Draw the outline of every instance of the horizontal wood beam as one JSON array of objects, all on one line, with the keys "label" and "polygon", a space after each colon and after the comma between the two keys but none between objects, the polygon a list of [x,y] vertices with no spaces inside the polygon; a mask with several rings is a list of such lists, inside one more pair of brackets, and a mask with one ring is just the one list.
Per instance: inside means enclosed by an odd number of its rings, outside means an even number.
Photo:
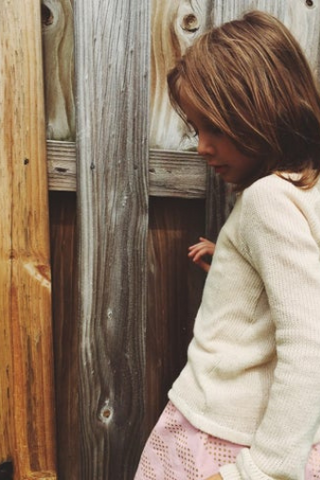
[{"label": "horizontal wood beam", "polygon": [[49,190],[54,191],[76,191],[76,147],[74,142],[54,141],[47,140],[47,162],[49,186]]},{"label": "horizontal wood beam", "polygon": [[[194,152],[181,152],[150,149],[149,176],[149,195],[163,197],[196,198],[206,198],[206,162]],[[47,140],[47,154],[49,185],[49,189],[53,191],[76,191],[76,147],[74,142],[64,142]]]}]

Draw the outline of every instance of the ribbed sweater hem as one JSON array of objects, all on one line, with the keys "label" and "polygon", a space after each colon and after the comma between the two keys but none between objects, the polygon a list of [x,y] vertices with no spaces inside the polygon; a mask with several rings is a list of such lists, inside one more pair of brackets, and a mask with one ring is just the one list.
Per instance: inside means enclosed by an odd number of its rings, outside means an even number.
[{"label": "ribbed sweater hem", "polygon": [[212,436],[228,441],[245,446],[249,446],[252,444],[253,434],[249,434],[217,423],[215,421],[193,411],[191,407],[175,393],[174,389],[171,389],[168,394],[170,400],[179,411],[190,423],[194,427]]}]

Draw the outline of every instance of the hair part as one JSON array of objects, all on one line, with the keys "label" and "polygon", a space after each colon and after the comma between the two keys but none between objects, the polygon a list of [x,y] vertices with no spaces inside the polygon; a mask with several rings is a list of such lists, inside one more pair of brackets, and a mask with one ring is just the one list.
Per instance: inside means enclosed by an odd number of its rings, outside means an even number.
[{"label": "hair part", "polygon": [[257,179],[272,173],[295,172],[301,174],[288,179],[296,185],[305,188],[311,188],[316,182],[320,174],[320,94],[314,77],[300,46],[288,29],[276,18],[264,12],[253,11],[244,15],[242,19],[231,21],[209,31],[198,38],[168,75],[169,96],[172,104],[181,117],[185,119],[180,103],[180,93],[182,89],[196,109],[222,132],[230,138],[238,149],[244,154],[257,159],[259,166],[254,176],[244,185],[238,186],[241,190]]}]

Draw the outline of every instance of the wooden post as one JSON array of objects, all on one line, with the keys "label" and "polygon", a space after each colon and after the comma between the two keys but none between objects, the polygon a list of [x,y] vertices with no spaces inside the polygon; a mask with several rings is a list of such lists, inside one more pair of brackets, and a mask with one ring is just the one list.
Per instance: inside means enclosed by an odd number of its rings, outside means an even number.
[{"label": "wooden post", "polygon": [[1,158],[0,175],[1,180],[0,197],[1,212],[0,219],[0,328],[2,346],[0,352],[0,420],[1,424],[0,461],[13,461],[15,480],[55,479],[55,445],[53,371],[51,317],[51,291],[49,253],[47,185],[41,39],[40,1],[34,0],[11,0],[3,2],[0,29],[0,143]]},{"label": "wooden post", "polygon": [[75,0],[74,4],[76,48],[75,52],[77,121],[79,254],[80,388],[81,480],[132,480],[144,439],[145,365],[146,286],[147,259],[148,189],[147,180],[148,154],[149,28],[149,0],[143,0],[133,3],[129,0],[108,1],[104,0]]}]

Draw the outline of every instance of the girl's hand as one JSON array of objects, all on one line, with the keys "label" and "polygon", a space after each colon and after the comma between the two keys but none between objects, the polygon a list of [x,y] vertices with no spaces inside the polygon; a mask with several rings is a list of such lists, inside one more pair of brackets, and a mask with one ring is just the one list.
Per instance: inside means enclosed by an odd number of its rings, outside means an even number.
[{"label": "girl's hand", "polygon": [[205,480],[223,480],[220,474],[215,474],[215,475],[209,477]]},{"label": "girl's hand", "polygon": [[202,237],[199,237],[200,242],[196,244],[189,247],[188,257],[192,259],[194,263],[195,263],[200,267],[207,272],[211,265],[203,260],[203,256],[208,255],[213,255],[215,248],[215,244],[208,240]]}]

